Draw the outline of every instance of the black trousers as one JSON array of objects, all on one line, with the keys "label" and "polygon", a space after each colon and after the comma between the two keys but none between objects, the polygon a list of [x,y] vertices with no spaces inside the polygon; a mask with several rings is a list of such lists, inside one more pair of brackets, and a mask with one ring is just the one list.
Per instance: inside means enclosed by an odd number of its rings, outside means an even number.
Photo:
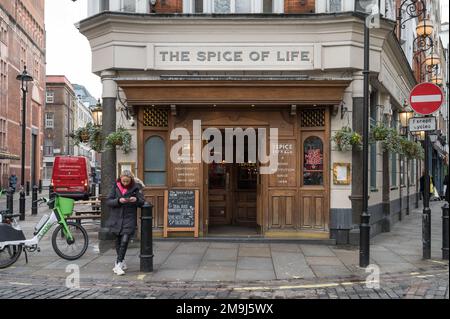
[{"label": "black trousers", "polygon": [[117,235],[116,240],[116,246],[117,258],[117,262],[124,262],[122,261],[126,258],[125,257],[130,239],[131,239],[131,235],[127,234],[122,234],[124,235]]}]

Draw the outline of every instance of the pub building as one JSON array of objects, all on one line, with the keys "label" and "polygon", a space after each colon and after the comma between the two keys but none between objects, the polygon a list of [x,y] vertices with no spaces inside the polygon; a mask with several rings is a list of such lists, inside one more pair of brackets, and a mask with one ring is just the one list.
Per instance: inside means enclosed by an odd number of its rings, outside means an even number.
[{"label": "pub building", "polygon": [[[361,134],[363,119],[363,30],[365,16],[358,12],[358,1],[222,0],[158,0],[154,6],[148,1],[93,1],[89,2],[89,17],[78,23],[79,30],[89,41],[92,51],[92,71],[101,77],[103,85],[103,130],[110,133],[117,127],[126,127],[133,136],[132,153],[105,151],[102,161],[102,189],[108,189],[121,169],[130,168],[144,183],[145,199],[153,205],[153,233],[156,238],[164,236],[167,203],[166,190],[192,190],[198,192],[198,236],[248,237],[306,239],[342,244],[358,242],[362,195],[362,154],[361,150],[339,151],[332,139],[336,131],[348,126]],[[408,60],[394,32],[396,24],[392,1],[382,1],[381,12],[386,12],[376,28],[371,29],[370,46],[370,122],[383,122],[399,129],[399,112],[416,82]],[[417,162],[406,162],[396,154],[384,153],[380,143],[370,145],[370,206],[372,235],[387,231],[406,211],[408,196],[412,208],[417,190]],[[244,155],[241,162],[237,161],[237,138],[226,139],[226,129],[253,129],[257,139],[256,144],[251,136],[243,140]],[[260,153],[250,157],[250,148],[265,145],[265,155],[276,154],[278,169],[262,175],[261,170],[270,164],[261,162]],[[194,151],[220,139],[222,146],[206,151],[215,157],[213,162],[195,159]],[[192,232],[168,232],[168,236],[193,236]],[[204,137],[205,131],[212,128],[217,135]],[[272,139],[271,131],[277,129],[277,139]],[[410,189],[406,189],[406,177],[409,173]],[[99,238],[104,238],[106,230],[102,228]],[[260,139],[259,133],[265,129],[266,134]]]}]

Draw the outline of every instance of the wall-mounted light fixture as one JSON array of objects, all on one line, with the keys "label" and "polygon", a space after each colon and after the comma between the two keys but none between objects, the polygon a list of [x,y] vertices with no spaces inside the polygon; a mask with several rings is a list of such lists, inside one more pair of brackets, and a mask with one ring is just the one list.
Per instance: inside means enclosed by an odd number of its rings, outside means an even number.
[{"label": "wall-mounted light fixture", "polygon": [[345,105],[345,103],[343,100],[340,105],[341,116],[341,120],[343,119],[345,115],[348,111],[348,109]]}]

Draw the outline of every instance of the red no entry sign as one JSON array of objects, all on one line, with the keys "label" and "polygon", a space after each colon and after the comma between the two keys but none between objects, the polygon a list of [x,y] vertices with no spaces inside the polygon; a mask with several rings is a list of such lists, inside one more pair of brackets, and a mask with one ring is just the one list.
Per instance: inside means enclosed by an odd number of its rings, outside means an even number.
[{"label": "red no entry sign", "polygon": [[414,87],[410,94],[410,104],[412,108],[416,113],[424,115],[428,115],[433,113],[437,111],[441,107],[443,100],[443,95],[442,91],[440,87],[432,83],[421,83]]}]

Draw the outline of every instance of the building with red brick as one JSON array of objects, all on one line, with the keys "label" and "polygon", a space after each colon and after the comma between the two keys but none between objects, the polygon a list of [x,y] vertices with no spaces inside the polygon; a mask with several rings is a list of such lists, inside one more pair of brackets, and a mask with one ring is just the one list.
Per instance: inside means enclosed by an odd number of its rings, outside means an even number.
[{"label": "building with red brick", "polygon": [[16,80],[17,75],[21,73],[26,66],[28,72],[34,79],[28,86],[28,91],[26,105],[26,140],[25,181],[37,183],[41,177],[43,134],[43,113],[45,89],[45,36],[44,13],[44,0],[0,0],[0,148],[0,178],[2,187],[8,187],[8,177],[14,172],[20,182],[21,164],[21,132],[22,122],[21,117],[22,111],[21,107],[22,103],[20,82]]}]

